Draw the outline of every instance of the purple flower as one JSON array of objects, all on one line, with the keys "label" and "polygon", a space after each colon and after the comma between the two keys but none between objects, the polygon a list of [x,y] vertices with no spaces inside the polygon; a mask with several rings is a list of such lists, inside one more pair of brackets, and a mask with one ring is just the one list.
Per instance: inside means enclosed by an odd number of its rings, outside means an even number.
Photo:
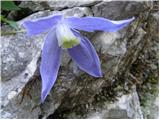
[{"label": "purple flower", "polygon": [[27,33],[29,36],[34,35],[40,34],[40,33],[48,31],[48,34],[45,41],[42,52],[42,59],[40,68],[40,72],[42,80],[41,102],[42,101],[43,102],[50,91],[56,80],[61,60],[61,53],[63,49],[67,49],[69,54],[73,60],[78,65],[80,69],[95,77],[102,77],[102,74],[100,65],[100,61],[95,49],[94,48],[88,39],[80,34],[81,33],[76,30],[89,31],[87,32],[97,31],[114,32],[124,27],[129,24],[133,19],[134,21],[134,17],[130,19],[118,21],[114,21],[103,18],[97,17],[83,17],[85,18],[71,17],[65,18],[61,15],[56,15],[52,16],[46,17],[31,21],[25,21],[23,24],[26,29],[27,29]]}]

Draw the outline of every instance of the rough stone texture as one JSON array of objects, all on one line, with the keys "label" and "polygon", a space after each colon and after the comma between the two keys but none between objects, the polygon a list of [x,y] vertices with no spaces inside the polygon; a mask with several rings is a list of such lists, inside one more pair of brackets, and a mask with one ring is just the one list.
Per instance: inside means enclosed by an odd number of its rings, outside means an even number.
[{"label": "rough stone texture", "polygon": [[[158,83],[159,83],[158,78],[158,61],[159,55],[158,50],[159,38],[158,27],[155,26],[159,26],[158,19],[158,13],[154,13],[152,14],[151,14],[148,20],[150,24],[148,24],[149,29],[147,30],[151,33],[148,39],[149,41],[153,41],[147,44],[145,48],[140,54],[138,58],[135,62],[131,68],[131,73],[135,75],[133,76],[139,81],[138,88],[138,93],[140,98],[141,106],[143,112],[144,118],[150,118],[148,119],[154,118],[158,119],[159,109],[159,99],[158,92],[159,88]],[[148,69],[145,69],[146,68]]]},{"label": "rough stone texture", "polygon": [[27,17],[28,18],[24,18],[24,20],[19,22],[21,23],[20,24],[24,21],[27,20],[34,19],[47,16],[55,14],[61,14],[65,16],[75,16],[79,17],[88,16],[92,16],[92,12],[91,12],[90,8],[86,7],[76,7],[72,9],[68,9],[61,11],[53,11],[47,10],[38,12],[29,16],[29,18]]},{"label": "rough stone texture", "polygon": [[63,0],[59,1],[60,0],[56,0],[54,1],[41,2],[42,5],[43,3],[44,7],[46,5],[50,8],[56,10],[58,10],[66,8],[70,8],[79,6],[83,7],[86,6],[84,7],[88,6],[91,6],[102,1],[98,0],[100,1],[90,0],[79,0],[75,1],[71,0],[66,0],[68,1]]},{"label": "rough stone texture", "polygon": [[[3,40],[2,43],[2,49],[1,47],[2,53],[2,67],[2,80],[6,80],[10,79],[15,76],[22,72],[21,71],[25,70],[25,69],[27,65],[31,60],[33,58],[32,49],[34,49],[34,47],[30,40],[26,40],[24,36],[24,34],[19,34],[19,35],[14,37],[12,36],[2,36],[1,39]],[[28,50],[29,49],[31,50]]]},{"label": "rough stone texture", "polygon": [[97,49],[99,48],[100,50],[100,47],[102,51],[100,52],[105,53],[115,56],[118,55],[122,55],[125,54],[126,50],[126,40],[123,40],[124,34],[122,33],[117,32],[113,33],[108,33],[100,32],[96,34],[95,34],[93,38],[94,42],[97,47]]},{"label": "rough stone texture", "polygon": [[[5,67],[10,68],[14,65],[14,69],[21,67],[19,63],[23,63],[23,70],[18,71],[14,76],[8,74],[8,75],[9,81],[3,80],[1,86],[1,118],[77,118],[134,118],[158,118],[157,111],[157,101],[156,103],[150,98],[154,97],[156,101],[158,100],[157,93],[158,86],[157,85],[158,81],[156,74],[151,74],[147,71],[148,67],[144,65],[141,70],[136,66],[143,65],[141,62],[145,64],[149,61],[152,73],[152,70],[158,71],[157,61],[159,56],[155,54],[158,48],[158,32],[158,17],[157,10],[152,10],[150,11],[143,6],[148,2],[110,2],[102,2],[91,7],[92,9],[88,7],[76,7],[60,11],[45,10],[35,13],[21,21],[19,23],[26,20],[33,19],[54,14],[62,14],[66,16],[77,16],[81,17],[86,16],[99,16],[117,19],[127,18],[136,14],[136,20],[127,27],[115,33],[95,32],[91,34],[84,32],[82,34],[87,35],[95,47],[100,58],[104,77],[102,78],[95,78],[81,71],[69,57],[66,51],[63,52],[63,58],[57,80],[52,90],[43,104],[40,103],[41,78],[39,74],[40,54],[45,34],[30,38],[26,38],[25,33],[18,33],[15,35],[3,36],[4,41],[2,48],[4,57],[9,56],[8,59],[14,59],[14,61]],[[14,46],[20,44],[24,38],[26,40],[23,53],[30,56],[30,59],[27,59],[27,63],[25,64],[25,60],[19,60],[17,54],[21,53],[21,46]],[[149,95],[143,91],[154,88],[156,85],[157,89],[154,89],[156,94],[152,96],[150,91]],[[147,76],[154,75],[154,80],[148,79],[140,74],[143,73]],[[149,104],[142,105],[143,97],[149,102]],[[15,53],[13,55],[8,51],[12,48]],[[6,59],[2,59],[2,67],[5,62],[7,63]],[[149,109],[154,103],[155,109]],[[14,70],[8,69],[8,73]],[[147,7],[150,7],[155,4],[152,4]],[[137,71],[146,69],[146,71]],[[138,77],[139,73],[142,77]],[[28,41],[30,46],[27,46]],[[152,35],[149,33],[156,33]],[[152,39],[154,42],[150,43]]]},{"label": "rough stone texture", "polygon": [[[6,65],[7,71],[7,73],[15,73],[13,78],[12,74],[8,74],[7,78],[10,78],[8,79],[3,79],[2,77],[1,90],[1,102],[0,100],[2,111],[1,109],[2,118],[18,118],[19,116],[16,112],[19,112],[20,115],[22,113],[28,115],[24,117],[30,116],[29,115],[32,116],[32,114],[26,114],[26,112],[22,110],[24,109],[19,109],[18,105],[21,104],[17,100],[16,98],[18,97],[20,92],[21,92],[25,85],[32,76],[34,76],[34,75],[37,65],[36,65],[40,55],[42,43],[44,35],[36,36],[38,37],[29,38],[23,33],[19,33],[15,35],[5,36],[1,37],[6,41],[2,41],[3,45],[4,45],[2,50],[4,49],[7,51],[3,51],[2,55],[3,54],[9,58],[6,59],[13,59],[16,61],[10,62],[9,60],[9,64]],[[21,51],[22,51],[24,55],[23,58],[23,59],[18,60],[19,56],[18,56]],[[12,110],[11,111],[13,112],[7,112],[3,111],[3,107],[4,109],[7,105],[9,106],[8,111]],[[26,60],[28,64],[24,64],[25,68],[26,69],[18,69],[20,68],[22,63],[26,63]],[[2,58],[2,65],[3,66],[3,64],[8,62],[7,60]],[[10,56],[11,52],[10,53],[10,48],[12,48],[12,52],[14,52],[13,56]],[[10,44],[8,46],[7,43],[8,43],[7,39],[10,40]],[[27,44],[30,43],[30,45],[27,49]],[[26,56],[27,54],[28,56],[27,57],[30,57],[30,59],[26,58]],[[23,46],[20,46],[22,42],[23,42]],[[3,71],[4,67],[3,67],[2,67],[2,71]],[[13,104],[9,103],[13,101]],[[2,76],[4,76],[3,73],[3,72],[2,72]],[[25,49],[25,51],[23,51],[21,50]],[[10,46],[9,48],[6,47]],[[14,66],[14,68],[11,67]],[[13,114],[14,112],[16,113],[14,114]],[[30,54],[27,53],[29,52]],[[17,108],[16,106],[17,104]]]},{"label": "rough stone texture", "polygon": [[[120,119],[133,118],[137,119],[135,118],[143,118],[143,117],[140,106],[139,99],[138,95],[135,88],[134,88],[132,92],[131,93],[126,95],[121,95],[123,96],[119,97],[117,101],[113,103],[109,102],[105,102],[103,108],[99,108],[99,110],[94,113],[90,114],[89,115],[89,119],[95,118],[102,119]],[[133,112],[134,110],[134,114]]]},{"label": "rough stone texture", "polygon": [[[109,2],[105,1],[107,2],[102,2],[92,7],[93,12],[94,16],[98,16],[103,17],[110,19],[124,19],[129,18],[133,16],[138,16],[140,12],[144,11],[145,9],[145,4],[147,3],[141,2],[137,2],[131,1],[133,2],[127,1],[111,1],[113,2],[107,1]],[[117,7],[118,6],[120,7]]]},{"label": "rough stone texture", "polygon": [[18,6],[22,7],[29,8],[33,11],[35,12],[36,11],[40,11],[48,9],[53,10],[60,10],[68,8],[79,7],[79,6],[84,7],[91,6],[96,4],[102,1],[100,0],[97,1],[93,0],[75,0],[77,1],[71,0],[53,0],[55,1],[51,0],[46,0],[48,1],[36,1],[38,2],[30,1],[25,1],[23,2]]}]

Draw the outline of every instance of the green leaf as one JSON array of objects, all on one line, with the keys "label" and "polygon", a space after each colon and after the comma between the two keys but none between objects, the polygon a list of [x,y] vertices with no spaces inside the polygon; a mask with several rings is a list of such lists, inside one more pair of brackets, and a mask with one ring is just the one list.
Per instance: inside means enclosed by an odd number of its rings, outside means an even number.
[{"label": "green leaf", "polygon": [[13,10],[20,10],[20,8],[19,7],[15,5],[13,1],[1,1],[1,9],[4,10],[10,11]]},{"label": "green leaf", "polygon": [[19,30],[18,25],[15,21],[9,20],[5,18],[1,15],[0,18],[0,20],[8,24],[12,27],[17,30]]},{"label": "green leaf", "polygon": [[7,23],[12,27],[17,30],[19,30],[18,25],[15,21],[7,20]]}]

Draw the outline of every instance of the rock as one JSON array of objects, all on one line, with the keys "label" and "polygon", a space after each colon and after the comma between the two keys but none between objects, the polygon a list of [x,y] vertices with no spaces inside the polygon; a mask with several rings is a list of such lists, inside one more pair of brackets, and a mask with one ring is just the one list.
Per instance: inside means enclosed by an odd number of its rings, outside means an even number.
[{"label": "rock", "polygon": [[[1,88],[2,86],[1,93],[2,107],[3,109],[1,113],[2,113],[2,118],[15,118],[20,117],[21,119],[20,115],[24,116],[25,117],[30,116],[31,118],[34,116],[35,112],[33,112],[33,114],[25,112],[24,110],[20,109],[20,100],[23,98],[18,96],[20,96],[23,89],[24,89],[25,85],[29,80],[32,76],[33,77],[37,68],[37,66],[41,51],[41,48],[43,40],[42,38],[45,36],[41,35],[37,37],[30,38],[26,37],[25,33],[19,33],[15,35],[3,36],[4,42],[4,46],[3,46],[6,51],[3,51],[4,57],[15,59],[15,61],[11,62],[9,62],[11,63],[6,65],[8,69],[7,72],[15,72],[12,70],[18,70],[15,76],[10,76],[13,74],[8,74],[7,78],[9,78],[9,80],[7,81],[2,79]],[[6,59],[2,59],[2,64],[8,62]],[[15,54],[13,54],[9,52],[7,51],[11,49]],[[25,57],[27,61],[27,64],[23,64],[26,62],[24,61],[23,60]],[[10,42],[9,46],[5,43],[7,43],[8,40]],[[24,55],[23,56],[19,54],[22,51]],[[19,61],[18,57],[22,57],[23,59],[21,59]],[[25,108],[25,104],[30,105],[30,104],[25,103],[23,107]],[[26,58],[27,56],[31,57],[30,58],[30,59]],[[30,43],[28,46],[27,43]],[[38,99],[40,98],[37,95]],[[9,110],[4,110],[4,109],[8,109]],[[19,67],[21,68],[19,71]],[[2,72],[2,76],[4,76],[3,74]],[[10,56],[10,54],[12,55],[13,56]],[[11,67],[14,66],[14,68]],[[31,103],[33,102],[31,101],[30,101]],[[2,70],[3,72],[3,67]],[[6,44],[6,48],[5,47]]]},{"label": "rock", "polygon": [[34,12],[41,11],[47,9],[45,7],[41,5],[39,1],[33,2],[35,1],[22,1],[19,6],[20,7],[24,8],[28,8]]},{"label": "rock", "polygon": [[142,112],[140,107],[139,98],[137,93],[135,89],[129,94],[123,95],[120,97],[119,97],[117,101],[112,103],[106,102],[104,103],[105,105],[97,111],[94,113],[89,114],[88,119],[97,119],[95,118],[102,119],[130,119],[128,118],[137,119],[137,118],[142,119],[143,117]]},{"label": "rock", "polygon": [[[159,109],[159,105],[157,104],[159,99],[158,94],[159,93],[154,93],[156,92],[152,93],[150,92],[145,94],[145,93],[140,92],[142,98],[143,96],[144,98],[143,97],[141,103],[142,103],[141,106],[142,111],[144,115],[144,118],[153,119],[151,118],[158,119]],[[158,91],[158,85],[156,88],[156,91]],[[153,85],[151,89],[150,91],[153,90]]]},{"label": "rock", "polygon": [[145,4],[142,2],[135,2],[131,1],[133,2],[125,1],[106,1],[99,3],[92,7],[92,9],[94,16],[99,16],[104,17],[110,19],[120,20],[122,19],[131,18],[131,17],[139,15],[139,13],[145,10]]},{"label": "rock", "polygon": [[28,8],[22,8],[19,10],[12,10],[12,11],[8,13],[7,17],[9,20],[18,21],[24,18],[25,17],[29,16],[29,15],[33,14],[33,11]]},{"label": "rock", "polygon": [[59,10],[67,8],[80,7],[78,6],[84,7],[91,6],[96,4],[102,1],[89,0],[85,1],[87,0],[82,1],[80,0],[75,1],[71,0],[60,0],[62,1],[57,0],[51,1],[53,0],[49,0],[47,1],[35,1],[37,2],[31,1],[26,1],[20,2],[22,3],[18,6],[23,7],[27,7],[31,9],[33,11],[37,11],[48,10],[46,9],[51,10]]},{"label": "rock", "polygon": [[12,91],[8,94],[8,98],[9,100],[15,97],[17,93],[16,91]]},{"label": "rock", "polygon": [[113,33],[107,32],[109,33],[100,32],[102,33],[95,34],[93,38],[93,40],[95,44],[96,47],[97,45],[97,50],[99,47],[99,49],[101,48],[102,53],[106,53],[110,55],[116,56],[117,55],[121,55],[125,54],[126,50],[126,41],[122,41],[123,35],[124,37],[123,32],[121,35],[119,32]]},{"label": "rock", "polygon": [[[86,7],[76,7],[72,9],[68,9],[61,11],[52,11],[48,10],[42,11],[36,13],[36,17],[35,14],[33,14],[28,17],[22,20],[24,21],[32,19],[40,18],[41,17],[45,17],[50,15],[57,14],[55,15],[59,14],[63,15],[67,17],[68,16],[75,16],[79,17],[88,16],[92,16],[92,13],[90,9]],[[20,25],[22,22],[23,21],[20,21]]]},{"label": "rock", "polygon": [[60,1],[56,0],[54,1],[41,2],[41,4],[47,4],[49,8],[53,9],[54,10],[58,10],[66,8],[70,8],[79,6],[83,7],[90,6],[94,5],[102,1],[89,0],[85,1],[87,0],[82,1],[78,0],[79,1],[73,1],[71,0],[65,1],[64,0]]},{"label": "rock", "polygon": [[[145,38],[148,39],[149,42],[146,44],[145,49],[143,49],[139,55],[138,59],[136,60],[131,68],[131,73],[135,75],[133,76],[140,82],[137,88],[137,91],[140,98],[141,110],[142,108],[143,115],[145,119],[158,119],[159,109],[158,110],[159,106],[157,103],[158,98],[159,99],[158,93],[159,89],[158,84],[158,61],[158,54],[160,54],[156,51],[158,51],[159,38],[158,29],[156,26],[158,26],[158,22],[157,15],[158,11],[154,11],[156,12],[153,12],[149,15],[148,20],[147,22],[149,23],[147,28],[146,31],[148,31],[149,36]],[[153,33],[154,30],[154,34],[151,33]],[[149,34],[150,32],[151,34]]]},{"label": "rock", "polygon": [[[3,36],[1,37],[2,41],[2,49],[1,47],[2,53],[2,81],[7,80],[8,80],[22,72],[26,68],[27,64],[31,61],[32,58],[34,45],[32,44],[30,40],[26,40],[24,39],[25,35],[24,34],[20,34],[17,36]],[[28,50],[29,49],[31,50]]]}]

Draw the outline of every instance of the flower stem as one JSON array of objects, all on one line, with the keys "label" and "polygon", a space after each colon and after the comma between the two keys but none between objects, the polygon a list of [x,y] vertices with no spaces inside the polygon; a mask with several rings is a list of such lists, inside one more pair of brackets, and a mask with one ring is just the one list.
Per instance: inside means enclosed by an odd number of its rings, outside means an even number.
[{"label": "flower stem", "polygon": [[18,31],[12,31],[2,32],[1,30],[1,36],[10,35],[14,35],[18,33],[24,33],[26,31],[24,30],[20,30]]}]

